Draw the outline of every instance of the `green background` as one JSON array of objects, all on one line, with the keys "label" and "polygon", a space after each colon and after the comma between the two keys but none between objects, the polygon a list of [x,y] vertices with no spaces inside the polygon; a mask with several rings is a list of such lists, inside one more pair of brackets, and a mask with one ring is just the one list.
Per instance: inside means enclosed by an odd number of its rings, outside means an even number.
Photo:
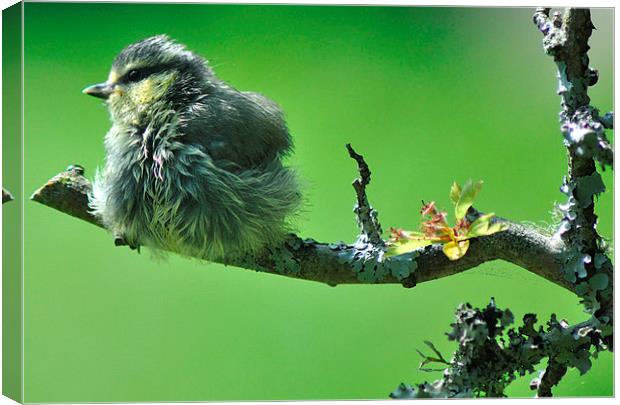
[{"label": "green background", "polygon": [[[435,199],[440,207],[449,208],[448,191],[453,180],[481,179],[486,182],[476,207],[519,221],[548,225],[553,204],[564,199],[558,189],[566,170],[566,157],[558,127],[555,65],[542,51],[541,35],[531,22],[532,9],[100,4],[25,4],[25,191],[27,195],[70,163],[83,164],[91,177],[104,158],[102,139],[111,123],[102,103],[79,93],[86,85],[105,80],[112,59],[126,44],[154,34],[166,33],[208,58],[219,76],[239,89],[260,91],[283,106],[297,149],[290,162],[303,175],[308,204],[297,224],[300,235],[323,241],[354,240],[357,231],[352,210],[355,194],[349,183],[358,174],[343,145],[350,141],[374,170],[369,196],[385,227],[417,228],[419,201]],[[457,306],[464,301],[481,307],[493,296],[500,307],[509,307],[518,318],[535,311],[544,322],[552,312],[572,323],[586,318],[574,295],[511,264],[496,262],[409,290],[396,286],[329,286],[172,257],[165,262],[113,245],[112,236],[93,226],[34,203],[25,202],[25,398],[26,402],[385,398],[400,382],[417,383],[440,376],[417,371],[424,340],[432,340],[446,356],[455,348],[445,337]],[[612,109],[612,11],[596,10],[591,59],[601,78],[591,92],[594,104],[604,112]],[[604,353],[584,378],[572,369],[556,391],[557,395],[613,395],[612,355]],[[605,237],[612,237],[612,172],[602,175],[609,189],[599,200],[600,230]],[[530,396],[528,375],[510,386],[509,396]]]}]

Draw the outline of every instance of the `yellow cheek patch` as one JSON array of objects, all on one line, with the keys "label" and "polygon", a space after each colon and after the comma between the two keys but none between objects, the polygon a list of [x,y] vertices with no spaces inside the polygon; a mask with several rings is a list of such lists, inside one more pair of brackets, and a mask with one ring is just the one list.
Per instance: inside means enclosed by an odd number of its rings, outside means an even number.
[{"label": "yellow cheek patch", "polygon": [[161,98],[165,93],[173,82],[176,76],[176,73],[172,73],[168,74],[156,75],[148,78],[133,86],[133,87],[128,93],[135,105],[140,106],[148,104]]},{"label": "yellow cheek patch", "polygon": [[154,98],[154,87],[151,79],[147,79],[135,85],[129,93],[134,104],[139,106],[150,103]]}]

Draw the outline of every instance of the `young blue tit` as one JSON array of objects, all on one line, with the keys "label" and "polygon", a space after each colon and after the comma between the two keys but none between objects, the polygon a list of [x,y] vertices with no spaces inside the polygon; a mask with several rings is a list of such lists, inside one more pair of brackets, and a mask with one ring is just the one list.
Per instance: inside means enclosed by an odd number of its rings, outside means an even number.
[{"label": "young blue tit", "polygon": [[113,123],[105,138],[106,159],[104,168],[96,174],[90,201],[91,209],[116,237],[133,247],[145,246],[209,260],[230,258],[259,251],[267,245],[280,242],[289,230],[287,219],[299,208],[301,196],[296,172],[282,164],[281,159],[292,151],[292,141],[281,110],[274,102],[257,93],[239,91],[217,78],[204,59],[161,34],[127,46],[114,60],[107,81],[84,89],[85,94],[104,99]]}]

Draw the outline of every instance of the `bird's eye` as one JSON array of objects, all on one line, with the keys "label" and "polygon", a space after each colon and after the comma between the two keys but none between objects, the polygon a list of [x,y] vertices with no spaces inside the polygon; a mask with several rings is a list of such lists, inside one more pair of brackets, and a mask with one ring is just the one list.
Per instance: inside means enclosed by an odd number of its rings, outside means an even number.
[{"label": "bird's eye", "polygon": [[128,81],[135,82],[141,80],[143,75],[142,75],[140,71],[136,70],[130,70],[132,71],[128,72],[127,77]]}]

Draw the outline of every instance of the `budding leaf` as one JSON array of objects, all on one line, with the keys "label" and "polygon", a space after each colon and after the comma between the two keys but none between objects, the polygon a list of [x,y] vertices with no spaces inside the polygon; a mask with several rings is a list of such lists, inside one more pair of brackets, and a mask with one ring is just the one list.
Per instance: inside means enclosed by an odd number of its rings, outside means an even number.
[{"label": "budding leaf", "polygon": [[[468,209],[472,206],[475,199],[479,193],[483,182],[481,181],[473,182],[469,179],[464,185],[462,189],[458,200],[455,205],[455,215],[457,220],[464,218],[467,213]],[[452,197],[452,191],[451,193],[451,199]]]},{"label": "budding leaf", "polygon": [[452,227],[446,222],[447,212],[438,211],[434,202],[424,203],[421,210],[422,220],[420,228],[422,232],[403,231],[392,228],[386,256],[396,256],[436,243],[443,243],[443,252],[449,260],[457,260],[465,255],[469,247],[469,239],[488,235],[507,230],[509,226],[505,222],[491,221],[496,216],[492,213],[480,216],[471,223],[465,217],[474,200],[480,192],[482,181],[474,182],[468,180],[462,188],[456,182],[451,186],[450,197],[455,206],[456,224]]},{"label": "budding leaf", "polygon": [[430,245],[433,243],[433,239],[425,237],[422,233],[405,231],[400,231],[392,230],[392,237],[389,242],[387,253],[387,256],[394,256],[406,253],[416,249]]},{"label": "budding leaf", "polygon": [[461,241],[454,240],[447,243],[443,245],[443,251],[447,258],[452,261],[457,260],[464,256],[468,249],[469,245],[469,240],[465,240]]},{"label": "budding leaf", "polygon": [[455,206],[458,202],[460,198],[461,194],[461,188],[459,184],[455,182],[453,182],[450,193],[450,199]]},{"label": "budding leaf", "polygon": [[495,215],[492,213],[489,214],[483,215],[478,218],[472,223],[468,232],[467,233],[467,238],[473,238],[481,236],[485,236],[493,234],[498,232],[503,231],[508,229],[508,224],[500,222],[491,223],[491,220]]}]

